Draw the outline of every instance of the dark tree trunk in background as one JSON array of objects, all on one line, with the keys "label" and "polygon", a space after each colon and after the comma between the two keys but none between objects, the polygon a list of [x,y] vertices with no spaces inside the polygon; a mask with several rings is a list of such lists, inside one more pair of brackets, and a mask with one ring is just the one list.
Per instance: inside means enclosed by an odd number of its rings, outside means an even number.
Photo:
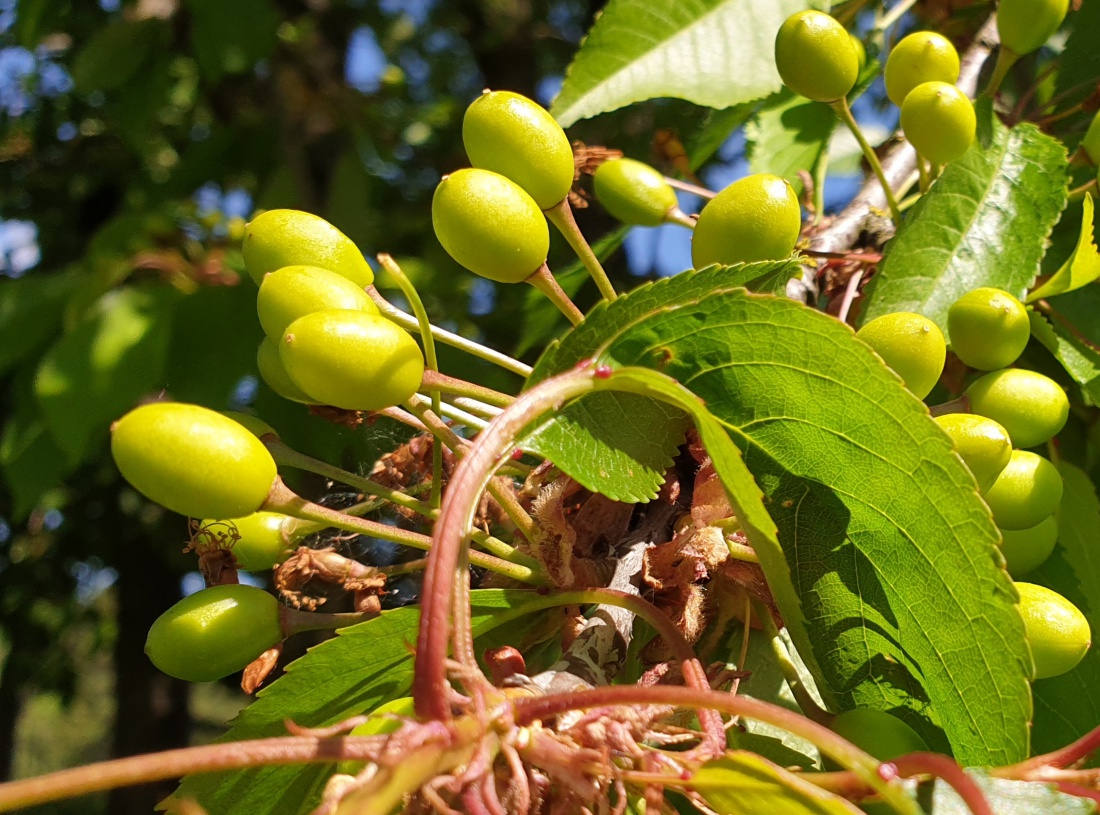
[{"label": "dark tree trunk in background", "polygon": [[[117,709],[112,756],[119,757],[188,746],[190,731],[190,719],[188,707],[188,684],[171,678],[158,671],[143,653],[146,637],[152,622],[178,598],[178,575],[154,558],[123,558],[119,564],[118,597],[118,638],[114,657]],[[172,781],[116,790],[111,793],[107,810],[112,815],[150,815],[155,805],[174,790],[176,784]],[[134,541],[135,551],[146,545],[147,541]]]},{"label": "dark tree trunk in background", "polygon": [[13,660],[9,655],[0,669],[0,782],[10,780],[13,766],[15,743],[15,730],[20,710],[20,686],[11,667]]}]

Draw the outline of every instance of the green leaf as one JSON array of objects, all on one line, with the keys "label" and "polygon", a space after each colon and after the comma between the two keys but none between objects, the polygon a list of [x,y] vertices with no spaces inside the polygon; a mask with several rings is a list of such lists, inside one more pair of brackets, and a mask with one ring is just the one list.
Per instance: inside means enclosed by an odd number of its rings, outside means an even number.
[{"label": "green leaf", "polygon": [[1094,202],[1091,194],[1087,194],[1083,200],[1083,214],[1079,240],[1071,256],[1055,274],[1044,284],[1029,294],[1026,303],[1033,303],[1040,299],[1050,297],[1080,288],[1100,278],[1100,255],[1095,244],[1093,223],[1094,215]]},{"label": "green leaf", "polygon": [[[789,577],[763,565],[774,592],[790,581],[802,607],[791,607],[777,590],[781,612],[826,701],[834,707],[871,706],[901,715],[936,749],[947,747],[936,723],[943,728],[958,759],[970,765],[1000,765],[1027,756],[1030,662],[1009,579],[997,562],[998,533],[967,472],[924,407],[844,324],[791,301],[749,294],[723,282],[723,270],[682,275],[641,289],[595,311],[540,362],[533,380],[564,370],[582,359],[655,367],[688,386],[734,437],[778,527]],[[580,439],[615,432],[570,408],[558,414],[559,436],[542,451],[572,476],[591,481],[593,463],[570,454]],[[631,420],[649,429],[644,404],[631,409]]]},{"label": "green leaf", "polygon": [[238,74],[251,70],[257,61],[269,57],[274,49],[280,17],[268,0],[187,0],[186,4],[191,13],[192,27],[192,46],[200,68],[208,80],[216,81],[226,74]]},{"label": "green leaf", "polygon": [[14,396],[14,407],[0,435],[0,471],[12,497],[11,513],[15,521],[21,521],[37,506],[45,493],[58,485],[62,478],[72,469],[63,452],[50,434],[34,399],[31,378],[20,376],[12,389]]},{"label": "green leaf", "polygon": [[100,299],[90,315],[58,340],[42,359],[35,382],[35,391],[48,427],[72,464],[84,460],[107,435],[109,424],[135,405],[140,398],[161,386],[176,292],[158,285],[150,288],[129,287],[112,291]]},{"label": "green leaf", "polygon": [[[1083,471],[1064,461],[1057,464],[1064,481],[1063,497],[1057,515],[1059,539],[1052,557],[1036,571],[1026,576],[1025,580],[1045,586],[1059,593],[1079,608],[1088,620],[1095,637],[1100,630],[1100,551],[1096,544],[1096,533],[1100,526],[1100,505],[1094,485]],[[1036,713],[1032,736],[1033,749],[1037,753],[1045,753],[1064,746],[1100,724],[1100,649],[1093,647],[1074,670],[1061,676],[1037,681],[1033,685]]]},{"label": "green leaf", "polygon": [[[646,502],[654,498],[683,438],[688,421],[682,413],[664,404],[631,394],[596,394],[567,407],[557,415],[555,422],[542,426],[519,442],[523,448],[552,459],[556,464],[589,489],[623,502]],[[533,384],[551,374],[565,369],[585,357],[577,348],[597,348],[604,334],[587,330],[594,324],[587,318],[582,325],[568,335],[565,346],[551,345],[538,362],[528,384]],[[802,272],[794,260],[732,267],[713,267],[707,280],[721,279],[730,286],[750,284],[771,287]],[[611,311],[621,322],[615,324],[615,330],[658,305],[644,293],[654,291],[653,287],[640,287],[619,300],[632,303],[631,309]],[[606,328],[608,324],[601,320],[595,324]]]},{"label": "green leaf", "polygon": [[[419,607],[408,607],[380,614],[379,618],[342,630],[288,666],[285,675],[258,693],[256,700],[239,715],[221,742],[286,735],[286,719],[307,727],[326,727],[371,711],[383,703],[407,695],[412,683],[413,659],[408,645],[415,641],[419,622]],[[175,795],[195,798],[207,811],[227,815],[298,815],[317,806],[322,788],[335,767],[331,763],[195,775],[185,778]],[[548,619],[547,614],[528,613],[545,609],[548,601],[537,599],[534,592],[515,590],[480,590],[471,592],[473,633],[480,637],[506,624],[510,644],[523,649],[525,637]]]},{"label": "green leaf", "polygon": [[692,135],[685,146],[688,156],[691,169],[697,170],[710,159],[735,131],[745,123],[757,108],[759,103],[754,101],[723,109],[711,111],[698,131]]},{"label": "green leaf", "polygon": [[[967,771],[982,790],[993,812],[1004,815],[1087,815],[1096,811],[1094,802],[1062,793],[1050,784],[990,778],[977,771]],[[934,786],[934,792],[931,815],[972,815],[971,811],[950,785],[938,780]]]},{"label": "green leaf", "polygon": [[711,108],[725,108],[764,97],[781,89],[773,54],[775,34],[788,15],[811,6],[821,8],[823,3],[804,0],[698,0],[689,4],[679,0],[611,0],[597,19],[569,68],[561,91],[550,110],[563,126],[640,101],[661,97],[675,97]]},{"label": "green leaf", "polygon": [[1077,331],[1061,316],[1052,314],[1053,322],[1037,312],[1031,311],[1029,315],[1032,336],[1042,344],[1063,366],[1067,372],[1086,392],[1094,404],[1100,404],[1100,351]]},{"label": "green leaf", "polygon": [[835,113],[829,106],[806,99],[784,89],[765,105],[747,125],[745,135],[747,140],[750,169],[754,173],[767,172],[784,178],[801,192],[803,186],[799,171],[812,172],[826,150],[837,120]]},{"label": "green leaf", "polygon": [[30,356],[46,341],[58,333],[65,303],[75,280],[75,269],[58,273],[33,272],[19,279],[0,279],[0,374],[4,373],[25,358]]},{"label": "green leaf", "polygon": [[[1097,79],[1100,75],[1100,49],[1095,48],[1100,36],[1100,6],[1093,2],[1082,3],[1080,10],[1068,15],[1067,22],[1072,30],[1058,62],[1054,93],[1062,99],[1058,109],[1063,110],[1083,101],[1095,91]],[[1079,118],[1068,120],[1075,131],[1073,144],[1083,136],[1086,123],[1094,114],[1090,112]]]},{"label": "green leaf", "polygon": [[704,764],[691,778],[690,785],[718,815],[739,815],[751,812],[766,812],[770,815],[860,815],[861,810],[851,803],[750,752],[735,751]]},{"label": "green leaf", "polygon": [[963,158],[949,165],[941,177],[909,213],[895,238],[888,244],[882,266],[869,285],[862,321],[899,311],[917,312],[936,322],[947,337],[946,311],[961,295],[981,286],[1000,288],[1022,299],[1038,272],[1047,239],[1067,200],[1067,161],[1064,146],[1027,123],[1008,130],[990,112],[987,101],[979,104],[980,140]]},{"label": "green leaf", "polygon": [[72,75],[76,88],[85,93],[95,90],[114,90],[120,88],[137,75],[144,63],[164,46],[167,40],[168,30],[163,22],[155,19],[129,20],[120,18],[97,31],[77,54],[73,62]]}]

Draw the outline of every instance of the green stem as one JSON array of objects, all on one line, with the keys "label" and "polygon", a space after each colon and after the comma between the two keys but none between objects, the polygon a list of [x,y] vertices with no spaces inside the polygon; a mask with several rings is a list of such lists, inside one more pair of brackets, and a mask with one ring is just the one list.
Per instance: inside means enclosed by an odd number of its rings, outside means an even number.
[{"label": "green stem", "polygon": [[999,51],[996,63],[988,86],[986,92],[991,98],[995,97],[1008,73],[1020,57],[1002,45]]},{"label": "green stem", "polygon": [[1087,193],[1097,187],[1098,183],[1098,178],[1093,178],[1084,184],[1068,192],[1068,201],[1075,201],[1083,199]]},{"label": "green stem", "polygon": [[281,627],[286,637],[307,631],[328,630],[343,628],[373,619],[378,616],[378,612],[346,613],[328,613],[308,612],[282,605],[279,610]]},{"label": "green stem", "polygon": [[829,162],[829,155],[828,150],[824,150],[814,169],[813,176],[814,189],[813,194],[814,215],[813,222],[815,226],[820,225],[824,217],[824,192]]},{"label": "green stem", "polygon": [[567,197],[554,206],[544,211],[547,218],[562,234],[578,256],[597,286],[602,296],[609,301],[616,299],[617,295],[611,282],[601,264],[577,225]]},{"label": "green stem", "polygon": [[486,404],[478,400],[459,396],[449,400],[454,406],[481,418],[490,420],[501,413],[502,408]]},{"label": "green stem", "polygon": [[787,683],[799,706],[808,718],[827,727],[834,716],[820,706],[812,696],[802,680],[786,646],[782,639],[769,610],[755,599],[752,604],[755,613],[771,643],[773,652]]},{"label": "green stem", "polygon": [[[495,364],[502,368],[525,378],[531,374],[532,368],[525,364],[495,350],[482,345],[474,341],[433,325],[431,329],[432,336],[438,341],[469,353],[474,356]],[[400,310],[384,299],[374,286],[369,286],[366,291],[384,316],[407,330],[419,333],[421,328],[416,318]]]},{"label": "green stem", "polygon": [[575,326],[584,321],[584,315],[564,291],[553,276],[545,263],[535,272],[525,280],[548,298],[571,322]]},{"label": "green stem", "polygon": [[708,200],[715,198],[718,193],[707,188],[677,179],[665,176],[664,180],[669,186],[698,196]]},{"label": "green stem", "polygon": [[439,415],[445,418],[477,430],[483,430],[488,424],[487,420],[462,410],[447,402],[442,402],[439,408]]},{"label": "green stem", "polygon": [[917,152],[916,158],[917,168],[919,173],[920,185],[919,187],[921,195],[927,193],[931,185],[931,181],[926,166],[925,159]]},{"label": "green stem", "polygon": [[674,206],[666,213],[664,219],[666,223],[670,223],[682,226],[691,230],[695,230],[696,220],[682,211],[679,206]]},{"label": "green stem", "polygon": [[514,401],[513,397],[495,390],[446,375],[437,371],[425,370],[420,390],[437,390],[443,394],[463,396],[474,398],[494,406],[506,407]]},{"label": "green stem", "polygon": [[889,207],[895,225],[900,227],[901,221],[901,213],[896,199],[877,156],[853,116],[847,99],[843,97],[830,105],[853,134],[859,144],[864,155],[881,185]]},{"label": "green stem", "polygon": [[888,29],[915,6],[918,0],[902,0],[887,13],[878,21],[874,27],[874,31],[884,31]]}]

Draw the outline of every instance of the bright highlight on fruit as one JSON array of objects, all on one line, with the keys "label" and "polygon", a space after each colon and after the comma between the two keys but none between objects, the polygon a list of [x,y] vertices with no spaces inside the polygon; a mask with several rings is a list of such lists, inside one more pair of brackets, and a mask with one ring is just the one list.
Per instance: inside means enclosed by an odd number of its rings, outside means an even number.
[{"label": "bright highlight on fruit", "polygon": [[1035,679],[1044,679],[1067,673],[1078,665],[1091,646],[1091,630],[1088,622],[1079,609],[1059,594],[1044,587],[1028,583],[1017,582],[1015,586],[1020,596],[1020,609],[1035,666]]},{"label": "bright highlight on fruit", "polygon": [[285,267],[264,276],[257,297],[257,312],[261,325],[269,338],[280,340],[288,325],[300,317],[315,311],[330,309],[358,310],[378,315],[378,308],[362,287],[335,273],[316,267],[298,265]]},{"label": "bright highlight on fruit", "polygon": [[706,205],[700,214],[692,239],[692,257],[694,268],[700,269],[713,264],[731,264],[768,260],[781,260],[791,255],[801,230],[801,208],[791,185],[783,179],[770,174],[754,174],[733,182]]},{"label": "bright highlight on fruit", "polygon": [[402,403],[410,398],[419,388],[425,367],[424,356],[418,344],[406,331],[383,317],[360,311],[331,310],[314,312],[295,320],[287,329],[279,345],[279,356],[292,381],[319,403],[350,410],[378,410]]},{"label": "bright highlight on fruit", "polygon": [[572,186],[575,172],[572,148],[563,130],[546,110],[529,98],[509,91],[486,91],[468,107],[463,120],[462,137],[466,151],[472,165],[507,177],[528,193],[541,209],[549,209],[566,198]]},{"label": "bright highlight on fruit", "polygon": [[927,744],[915,730],[902,720],[881,710],[866,708],[858,708],[838,714],[829,726],[833,731],[881,761],[891,761],[905,754],[928,750]]},{"label": "bright highlight on fruit", "polygon": [[957,413],[934,417],[936,421],[952,439],[956,450],[975,478],[980,492],[984,493],[993,485],[1010,460],[1012,452],[1012,445],[1007,431],[993,420],[973,414]]},{"label": "bright highlight on fruit", "polygon": [[947,164],[959,158],[968,151],[976,136],[976,116],[970,99],[954,85],[943,82],[926,82],[916,88],[907,95],[901,107],[901,125],[906,137],[920,155],[936,164]]},{"label": "bright highlight on fruit", "polygon": [[900,312],[881,316],[867,323],[855,335],[871,346],[891,369],[895,371],[909,390],[920,399],[925,398],[935,385],[942,373],[946,357],[946,347],[942,334],[936,324],[921,315],[905,312]]},{"label": "bright highlight on fruit", "polygon": [[984,375],[971,384],[966,392],[972,412],[993,419],[1007,430],[1015,447],[1030,448],[1045,443],[1062,430],[1068,418],[1069,406],[1066,394],[1058,384],[1049,378],[1034,371],[1019,369],[1004,369]]},{"label": "bright highlight on fruit", "polygon": [[1000,37],[1001,46],[1017,56],[1022,56],[1038,49],[1058,30],[1066,16],[1070,0],[1001,0],[997,10],[997,24]]},{"label": "bright highlight on fruit", "polygon": [[171,607],[154,622],[149,632],[145,648],[146,654],[157,668],[168,675],[190,682],[207,682],[219,679],[241,670],[265,651],[282,641],[283,635],[279,619],[279,605],[275,597],[256,587],[235,584],[210,587],[188,596]]},{"label": "bright highlight on fruit", "polygon": [[594,189],[598,200],[609,213],[624,224],[644,226],[656,226],[664,223],[669,213],[679,207],[675,192],[657,170],[641,162],[628,158],[610,159],[599,165],[593,176]]},{"label": "bright highlight on fruit", "polygon": [[816,101],[832,102],[846,96],[854,86],[859,74],[859,56],[846,29],[832,17],[822,12],[807,10],[792,15],[780,26],[775,43],[775,63],[784,84],[797,94]]},{"label": "bright highlight on fruit", "polygon": [[950,41],[938,33],[929,31],[918,31],[905,37],[893,47],[887,60],[884,73],[884,80],[888,96],[893,103],[900,107],[910,92],[920,85],[927,82],[936,81],[953,84],[958,80],[960,65],[958,53]]},{"label": "bright highlight on fruit", "polygon": [[1010,575],[1017,577],[1027,574],[1042,565],[1053,552],[1057,542],[1058,535],[1057,522],[1055,516],[1049,516],[1035,526],[1020,530],[1001,530],[1002,538],[1001,550],[1006,562],[1006,567]]},{"label": "bright highlight on fruit", "polygon": [[958,299],[948,310],[948,328],[953,352],[968,366],[981,370],[991,371],[1009,366],[1023,353],[1030,337],[1030,324],[1027,312],[1022,303],[1010,294],[997,289],[982,287],[969,292]]},{"label": "bright highlight on fruit", "polygon": [[253,219],[246,227],[242,249],[246,268],[255,282],[260,285],[265,275],[287,266],[302,265],[319,267],[343,276],[360,287],[365,287],[373,282],[373,272],[356,245],[334,226],[316,215],[296,210],[279,209],[265,212]]},{"label": "bright highlight on fruit", "polygon": [[260,510],[276,478],[276,466],[266,447],[242,425],[214,411],[195,405],[167,402],[159,402],[140,406],[119,419],[112,427],[111,450],[116,463],[124,478],[137,490],[148,498],[176,512],[193,517],[238,518]]},{"label": "bright highlight on fruit", "polygon": [[1063,481],[1056,467],[1049,461],[1031,452],[1014,450],[1009,463],[993,485],[984,496],[996,523],[1003,530],[1025,530],[1037,525],[1055,512],[1061,500],[1063,489]]},{"label": "bright highlight on fruit", "polygon": [[225,539],[226,544],[232,544],[231,549],[239,567],[248,571],[257,572],[267,571],[285,560],[295,547],[288,534],[296,520],[279,513],[261,511],[241,518],[228,520],[206,519],[202,521],[202,526],[210,535]]}]

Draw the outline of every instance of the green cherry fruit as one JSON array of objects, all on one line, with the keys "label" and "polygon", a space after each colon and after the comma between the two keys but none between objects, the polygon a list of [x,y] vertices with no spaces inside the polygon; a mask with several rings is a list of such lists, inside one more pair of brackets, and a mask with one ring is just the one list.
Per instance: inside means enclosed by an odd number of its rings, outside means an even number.
[{"label": "green cherry fruit", "polygon": [[792,14],[780,27],[775,40],[775,58],[776,66],[784,84],[797,94],[816,101],[832,102],[846,96],[854,87],[859,75],[859,56],[846,29],[830,15],[813,9]]},{"label": "green cherry fruit", "polygon": [[1063,491],[1063,481],[1056,467],[1046,459],[1028,451],[1014,450],[1008,465],[984,496],[996,523],[1002,530],[1019,531],[1036,526],[1057,510]]},{"label": "green cherry fruit", "polygon": [[272,426],[255,416],[251,414],[235,411],[225,410],[227,411],[218,411],[223,415],[237,422],[258,438],[261,439],[265,436],[270,435],[278,438],[279,434]]},{"label": "green cherry fruit", "polygon": [[942,373],[946,357],[946,347],[942,334],[936,324],[919,314],[904,312],[897,312],[876,318],[867,323],[855,335],[872,347],[890,368],[898,374],[907,388],[918,398],[923,399],[933,388]]},{"label": "green cherry fruit", "polygon": [[733,182],[708,203],[701,212],[692,237],[692,257],[694,268],[700,269],[713,264],[731,265],[756,261],[784,259],[792,253],[801,231],[801,208],[794,190],[786,180],[770,174],[754,174]]},{"label": "green cherry fruit", "polygon": [[1091,646],[1091,631],[1088,621],[1079,609],[1058,593],[1044,587],[1018,581],[1015,585],[1020,597],[1020,609],[1035,666],[1035,679],[1044,679],[1067,673],[1078,665]]},{"label": "green cherry fruit", "polygon": [[232,543],[231,549],[240,568],[253,572],[266,571],[283,562],[295,547],[288,533],[295,524],[295,519],[279,513],[262,511],[236,519],[223,520],[207,519],[202,521],[202,525],[220,537],[224,536],[227,543]]},{"label": "green cherry fruit", "polygon": [[279,603],[273,595],[252,586],[233,584],[209,587],[188,596],[171,607],[154,622],[147,637],[145,652],[156,667],[168,675],[190,682],[215,681],[243,669],[264,652],[284,640],[279,618]]},{"label": "green cherry fruit", "polygon": [[527,97],[507,91],[486,91],[468,107],[463,119],[462,136],[467,155],[474,167],[494,172],[509,178],[528,193],[541,209],[549,209],[566,198],[574,181],[574,160],[571,146],[562,128],[546,110]]},{"label": "green cherry fruit", "polygon": [[968,292],[953,303],[948,312],[948,328],[953,351],[966,365],[980,370],[991,371],[1007,367],[1016,361],[1025,348],[1030,337],[1030,323],[1027,311],[1021,302],[1011,295],[999,289],[984,287]]},{"label": "green cherry fruit", "polygon": [[478,275],[498,282],[517,283],[525,280],[538,270],[545,261],[549,250],[549,229],[545,218],[535,201],[525,191],[503,175],[483,169],[463,169],[444,177],[436,189],[432,203],[432,218],[436,236],[445,249],[458,263]]},{"label": "green cherry fruit", "polygon": [[908,94],[918,86],[927,82],[938,81],[953,84],[957,81],[960,70],[960,62],[958,54],[952,43],[940,34],[930,31],[919,31],[909,35],[896,44],[891,51],[885,67],[884,79],[888,97],[900,108]]},{"label": "green cherry fruit", "polygon": [[256,361],[258,370],[263,381],[278,395],[286,399],[303,404],[317,404],[318,400],[305,393],[291,378],[284,365],[279,352],[279,341],[265,336],[258,348]]},{"label": "green cherry fruit", "polygon": [[296,210],[277,209],[265,212],[255,218],[246,226],[242,249],[246,268],[255,282],[260,286],[265,275],[287,266],[304,265],[319,267],[343,276],[362,288],[373,283],[373,272],[356,245],[334,226],[316,215]]},{"label": "green cherry fruit", "polygon": [[1080,146],[1085,152],[1091,162],[1095,165],[1100,166],[1100,112],[1098,112],[1091,121],[1085,135],[1080,144]]},{"label": "green cherry fruit", "polygon": [[411,397],[420,386],[424,371],[424,356],[418,344],[405,330],[383,317],[359,311],[331,310],[311,313],[298,319],[288,327],[279,346],[280,357],[291,379],[304,391],[321,403],[350,410],[378,410],[402,403]]},{"label": "green cherry fruit", "polygon": [[135,408],[112,425],[111,451],[115,461],[125,479],[143,495],[175,512],[194,517],[238,518],[257,511],[263,504],[276,478],[276,465],[267,449],[257,437],[235,421],[207,408],[189,404],[157,402]]},{"label": "green cherry fruit", "polygon": [[951,438],[957,451],[975,478],[980,492],[984,493],[990,489],[1009,462],[1012,454],[1012,445],[1007,431],[993,420],[973,414],[958,413],[939,416],[934,419]]},{"label": "green cherry fruit", "polygon": [[972,412],[995,420],[1007,430],[1016,448],[1030,448],[1044,443],[1061,431],[1068,418],[1069,404],[1064,390],[1050,378],[1036,372],[1022,369],[1005,369],[986,374],[974,381],[966,391]]},{"label": "green cherry fruit", "polygon": [[1001,46],[1017,56],[1022,56],[1037,50],[1058,30],[1066,16],[1070,0],[1001,0],[997,13],[997,24],[1000,37]]},{"label": "green cherry fruit", "polygon": [[624,224],[644,226],[656,226],[664,223],[669,212],[678,206],[678,201],[674,190],[666,182],[660,172],[646,164],[629,158],[610,159],[598,166],[593,177],[594,189],[598,200],[611,215]]},{"label": "green cherry fruit", "polygon": [[1053,553],[1058,537],[1058,531],[1056,519],[1052,514],[1035,526],[1020,530],[1001,530],[1002,538],[1001,550],[1006,562],[1006,568],[1012,577],[1019,577],[1032,571],[1043,563]]},{"label": "green cherry fruit", "polygon": [[884,711],[866,708],[859,708],[836,715],[829,728],[880,761],[891,761],[907,753],[928,751],[927,745],[920,735],[904,721]]},{"label": "green cherry fruit", "polygon": [[854,49],[855,49],[857,56],[859,71],[861,74],[866,67],[867,57],[866,48],[862,40],[858,37],[850,33],[849,35]]},{"label": "green cherry fruit", "polygon": [[968,151],[976,136],[976,115],[970,99],[954,85],[943,82],[927,82],[918,86],[907,95],[901,107],[901,125],[906,137],[918,153],[935,164],[947,164],[959,158]]},{"label": "green cherry fruit", "polygon": [[[385,703],[374,710],[366,721],[352,729],[347,735],[365,737],[392,733],[399,729],[402,723],[401,718],[415,718],[414,700],[410,697],[402,697]],[[365,768],[366,762],[348,761],[339,762],[337,772],[352,775],[356,775]]]},{"label": "green cherry fruit", "polygon": [[257,297],[257,311],[261,325],[268,336],[276,340],[280,339],[288,326],[297,318],[316,311],[334,309],[359,310],[374,314],[379,314],[377,307],[362,287],[342,276],[318,267],[297,265],[285,267],[264,276]]}]

